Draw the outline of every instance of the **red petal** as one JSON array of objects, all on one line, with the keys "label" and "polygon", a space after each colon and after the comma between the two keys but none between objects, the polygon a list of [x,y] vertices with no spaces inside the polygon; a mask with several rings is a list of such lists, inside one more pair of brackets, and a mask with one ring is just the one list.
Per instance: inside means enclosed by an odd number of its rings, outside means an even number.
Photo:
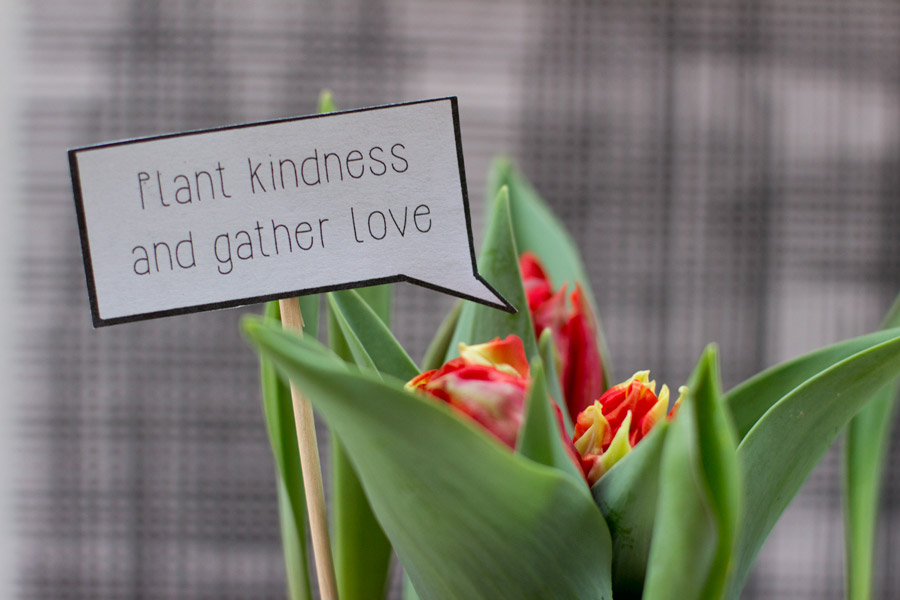
[{"label": "red petal", "polygon": [[528,380],[516,375],[505,373],[489,365],[467,364],[461,359],[454,359],[437,371],[429,372],[427,383],[419,385],[418,389],[447,403],[461,414],[476,421],[485,429],[511,448],[514,448],[523,417],[524,403]]},{"label": "red petal", "polygon": [[565,325],[563,337],[569,342],[564,357],[563,381],[568,409],[573,418],[603,393],[603,366],[598,347],[597,335],[594,326],[594,321],[580,285],[576,284],[575,289],[571,295],[573,314]]},{"label": "red petal", "polygon": [[549,285],[549,279],[538,257],[530,251],[525,251],[520,257],[519,262],[519,266],[523,279],[538,279],[547,281]]},{"label": "red petal", "polygon": [[486,343],[469,346],[461,343],[460,352],[467,364],[482,364],[486,362],[502,370],[512,370],[520,376],[526,378],[530,376],[530,367],[522,341],[518,336],[511,334],[504,339],[496,338]]},{"label": "red petal", "polygon": [[434,376],[438,371],[438,369],[434,369],[432,370],[426,371],[415,377],[409,381],[407,385],[413,388],[420,388],[428,384]]},{"label": "red petal", "polygon": [[639,387],[636,391],[633,411],[635,422],[636,423],[643,419],[646,414],[654,407],[658,400],[657,396],[647,387],[642,384],[635,382]]},{"label": "red petal", "polygon": [[603,407],[603,413],[609,423],[612,430],[615,432],[622,423],[631,407],[629,400],[628,389],[617,386],[609,390],[601,396],[599,400]]},{"label": "red petal", "polygon": [[578,414],[575,420],[575,424],[573,440],[579,439],[593,424],[593,420],[590,415],[583,411]]},{"label": "red petal", "polygon": [[536,330],[541,331],[546,328],[550,328],[554,331],[561,332],[565,326],[568,316],[568,312],[565,293],[566,286],[565,285],[540,304],[532,309],[532,316]]}]

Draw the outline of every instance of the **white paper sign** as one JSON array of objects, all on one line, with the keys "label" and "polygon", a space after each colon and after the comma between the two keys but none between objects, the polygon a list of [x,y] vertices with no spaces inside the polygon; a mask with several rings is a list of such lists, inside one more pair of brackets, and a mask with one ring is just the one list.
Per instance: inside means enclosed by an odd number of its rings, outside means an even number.
[{"label": "white paper sign", "polygon": [[460,136],[457,100],[453,97],[103,144],[71,150],[69,156],[94,326],[101,326],[184,313],[210,310],[317,292],[399,281],[406,281],[513,312],[513,308],[477,274]]}]

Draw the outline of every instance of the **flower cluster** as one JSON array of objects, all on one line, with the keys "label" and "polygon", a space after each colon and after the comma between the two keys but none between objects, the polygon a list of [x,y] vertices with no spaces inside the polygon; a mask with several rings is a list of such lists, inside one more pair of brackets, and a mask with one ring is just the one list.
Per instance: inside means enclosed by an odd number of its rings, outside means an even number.
[{"label": "flower cluster", "polygon": [[[592,485],[651,431],[655,424],[667,415],[670,389],[664,384],[657,395],[656,382],[649,379],[649,371],[640,371],[627,380],[606,390],[602,390],[602,369],[594,320],[580,286],[571,294],[571,309],[566,302],[566,286],[554,291],[540,263],[535,256],[527,253],[520,260],[530,310],[537,335],[549,328],[558,349],[559,370],[567,407],[575,423],[574,438],[565,441],[574,449],[588,483]],[[477,345],[459,344],[459,356],[436,369],[425,372],[408,382],[407,388],[424,392],[445,402],[460,413],[472,419],[510,448],[514,448],[524,417],[525,398],[530,384],[530,369],[521,339],[512,335]],[[669,415],[673,416],[681,400],[680,396]],[[562,433],[562,415],[556,407]],[[687,389],[683,387],[678,390],[683,395]]]}]

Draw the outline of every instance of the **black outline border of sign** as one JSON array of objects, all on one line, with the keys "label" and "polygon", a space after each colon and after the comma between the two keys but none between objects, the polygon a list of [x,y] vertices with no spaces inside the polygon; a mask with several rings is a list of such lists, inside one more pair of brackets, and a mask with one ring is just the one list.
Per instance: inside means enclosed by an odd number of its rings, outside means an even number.
[{"label": "black outline border of sign", "polygon": [[[68,155],[74,194],[76,211],[92,319],[95,328],[137,321],[250,305],[285,298],[397,282],[406,282],[512,313],[518,311],[478,273],[465,172],[457,96],[445,97],[398,103],[320,114],[263,121],[199,130],[146,137],[79,147],[68,150]],[[171,138],[184,137],[214,132],[246,128],[393,108],[449,100],[451,104],[460,180],[472,267],[474,277],[489,289],[502,303],[494,303],[401,274],[388,277],[363,280],[316,288],[306,288],[294,291],[204,304],[106,319],[100,317],[83,201],[77,154],[81,152]]]}]

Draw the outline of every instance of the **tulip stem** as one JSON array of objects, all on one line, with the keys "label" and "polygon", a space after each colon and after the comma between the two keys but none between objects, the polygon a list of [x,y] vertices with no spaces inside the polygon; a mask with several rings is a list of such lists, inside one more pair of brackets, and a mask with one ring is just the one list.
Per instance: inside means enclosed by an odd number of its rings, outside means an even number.
[{"label": "tulip stem", "polygon": [[[330,542],[323,483],[312,406],[291,380],[290,385],[302,473],[303,477],[316,570],[321,598],[325,600],[338,600],[338,595]],[[294,331],[302,335],[303,319],[297,297],[279,300],[282,324],[284,329]]]}]

